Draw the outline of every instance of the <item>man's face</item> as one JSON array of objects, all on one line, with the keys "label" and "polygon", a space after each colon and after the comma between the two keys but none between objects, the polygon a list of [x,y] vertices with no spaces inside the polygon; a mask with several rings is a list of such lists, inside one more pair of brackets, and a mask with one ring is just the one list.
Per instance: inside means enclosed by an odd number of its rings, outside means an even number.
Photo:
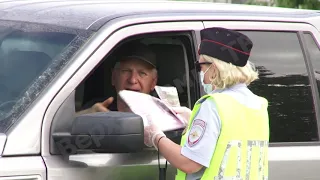
[{"label": "man's face", "polygon": [[149,94],[154,88],[157,83],[157,76],[154,69],[153,69],[151,65],[141,60],[135,59],[127,59],[129,60],[121,61],[121,62],[118,67],[116,67],[112,74],[112,83],[115,87],[116,91],[118,92],[121,90],[130,90],[144,93]]}]

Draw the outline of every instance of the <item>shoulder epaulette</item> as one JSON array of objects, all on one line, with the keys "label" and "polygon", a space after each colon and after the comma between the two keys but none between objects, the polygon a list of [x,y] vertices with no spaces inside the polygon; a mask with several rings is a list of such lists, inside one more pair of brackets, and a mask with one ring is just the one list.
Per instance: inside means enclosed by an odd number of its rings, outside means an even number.
[{"label": "shoulder epaulette", "polygon": [[207,96],[204,96],[197,101],[197,104],[201,104],[202,103],[208,98],[209,98],[208,94]]}]

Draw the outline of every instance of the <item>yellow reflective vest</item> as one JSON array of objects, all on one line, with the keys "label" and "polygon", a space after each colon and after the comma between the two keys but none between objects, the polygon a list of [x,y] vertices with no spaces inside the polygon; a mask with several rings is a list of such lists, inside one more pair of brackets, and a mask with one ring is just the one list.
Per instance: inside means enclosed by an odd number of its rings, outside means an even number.
[{"label": "yellow reflective vest", "polygon": [[[207,94],[198,100],[193,109],[187,129],[186,133],[182,137],[181,142],[181,146],[184,146],[186,139],[194,118],[200,108],[201,103],[205,100],[210,100],[215,102],[221,122],[221,128],[219,137],[217,141],[216,148],[212,157],[209,167],[205,170],[201,180],[268,180],[268,155],[269,133],[269,119],[267,110],[268,102],[265,98],[260,97],[264,105],[259,109],[251,109],[239,103],[239,102],[229,95],[221,93]],[[185,180],[187,175],[187,174],[179,170],[177,170],[176,180]]]}]

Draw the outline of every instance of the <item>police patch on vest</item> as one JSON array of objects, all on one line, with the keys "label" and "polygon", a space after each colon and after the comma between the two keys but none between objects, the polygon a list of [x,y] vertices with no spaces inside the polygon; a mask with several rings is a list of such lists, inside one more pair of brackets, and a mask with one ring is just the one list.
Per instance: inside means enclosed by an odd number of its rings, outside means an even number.
[{"label": "police patch on vest", "polygon": [[200,119],[195,119],[193,122],[193,124],[190,130],[188,137],[188,144],[190,147],[196,145],[201,139],[205,131],[206,127],[206,122]]}]

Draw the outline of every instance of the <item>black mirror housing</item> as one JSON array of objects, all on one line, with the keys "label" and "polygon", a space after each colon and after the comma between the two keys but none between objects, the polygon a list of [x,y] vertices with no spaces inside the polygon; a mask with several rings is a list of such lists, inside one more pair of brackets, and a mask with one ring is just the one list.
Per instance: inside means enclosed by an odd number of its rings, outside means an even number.
[{"label": "black mirror housing", "polygon": [[123,153],[136,152],[140,151],[145,147],[144,142],[144,126],[142,117],[133,113],[125,112],[111,112],[101,112],[82,115],[75,118],[72,124],[70,132],[59,132],[53,133],[53,139],[59,150],[62,154],[76,154],[81,151],[89,150],[101,153]]}]

